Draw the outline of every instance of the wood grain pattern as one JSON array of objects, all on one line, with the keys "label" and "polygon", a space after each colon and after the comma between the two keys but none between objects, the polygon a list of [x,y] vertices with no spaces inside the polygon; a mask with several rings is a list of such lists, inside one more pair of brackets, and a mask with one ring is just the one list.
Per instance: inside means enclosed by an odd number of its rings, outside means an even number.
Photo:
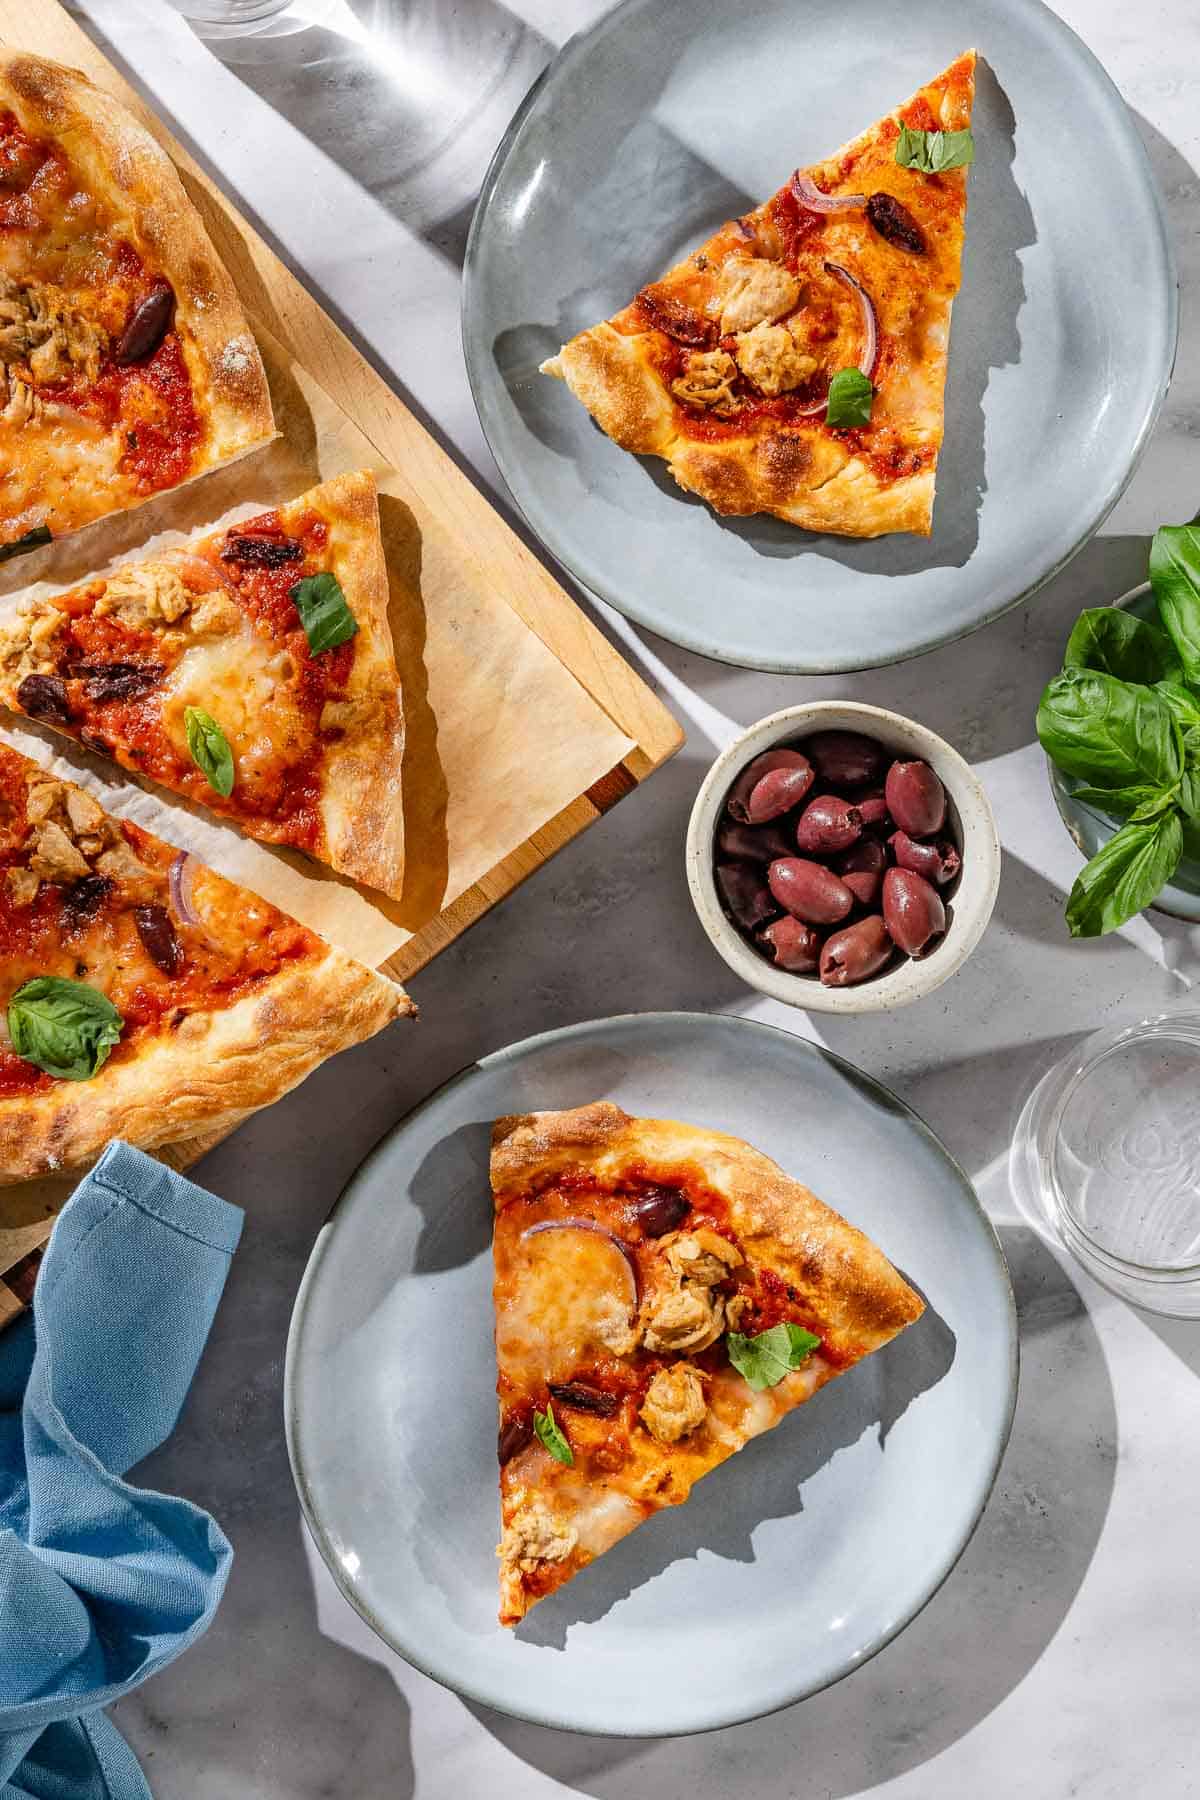
[{"label": "wood grain pattern", "polygon": [[[414,496],[414,512],[452,520],[463,557],[567,668],[636,747],[612,771],[545,824],[419,931],[385,967],[400,979],[410,977],[672,755],[684,739],[673,717],[400,399],[72,19],[52,0],[0,0],[0,45],[33,51],[80,69],[132,110],[171,155],[251,315],[262,322],[342,405],[388,463],[402,470]],[[0,1228],[0,1271],[28,1253],[30,1231],[44,1241],[52,1220],[33,1226],[26,1222],[11,1234]],[[159,1153],[176,1168],[188,1167],[218,1139],[194,1139]],[[0,1291],[0,1324],[11,1304]]]}]

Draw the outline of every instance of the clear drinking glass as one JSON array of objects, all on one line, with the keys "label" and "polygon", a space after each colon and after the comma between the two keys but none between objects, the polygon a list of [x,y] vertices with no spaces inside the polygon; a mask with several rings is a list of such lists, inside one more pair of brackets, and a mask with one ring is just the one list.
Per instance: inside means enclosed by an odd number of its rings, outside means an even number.
[{"label": "clear drinking glass", "polygon": [[285,10],[292,0],[167,0],[169,4],[192,23],[222,28],[231,32],[259,24]]},{"label": "clear drinking glass", "polygon": [[1133,1304],[1176,1317],[1200,1318],[1200,1014],[1176,1014],[1094,1034],[1046,1073],[1027,1100],[1013,1140],[1010,1163],[1014,1196],[1034,1223],[1056,1235],[1095,1279]]}]

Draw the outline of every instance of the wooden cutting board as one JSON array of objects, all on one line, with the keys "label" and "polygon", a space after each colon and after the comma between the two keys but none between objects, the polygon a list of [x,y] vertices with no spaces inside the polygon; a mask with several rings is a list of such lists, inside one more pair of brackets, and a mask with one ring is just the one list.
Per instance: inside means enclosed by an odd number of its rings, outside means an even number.
[{"label": "wooden cutting board", "polygon": [[[575,679],[633,746],[554,816],[539,820],[526,838],[445,907],[425,920],[385,967],[402,980],[423,967],[463,931],[670,757],[684,740],[676,721],[391,389],[66,12],[53,0],[0,0],[0,45],[34,52],[78,68],[132,109],[170,154],[253,320],[261,323],[356,423],[382,461],[401,472],[416,528],[444,533],[450,523],[463,552],[455,580],[499,597]],[[13,1270],[12,1289],[0,1279],[0,1323],[20,1309],[30,1284],[27,1259],[48,1236],[53,1216],[72,1184],[39,1184],[39,1193],[0,1189],[0,1270]],[[169,1147],[158,1154],[177,1167],[186,1167],[218,1140],[208,1137]],[[438,605],[438,594],[426,594],[426,606]]]}]

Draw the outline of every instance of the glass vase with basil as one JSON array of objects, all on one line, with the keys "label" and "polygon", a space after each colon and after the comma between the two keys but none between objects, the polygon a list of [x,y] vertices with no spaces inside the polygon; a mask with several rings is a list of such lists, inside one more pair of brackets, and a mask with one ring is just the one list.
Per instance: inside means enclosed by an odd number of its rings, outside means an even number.
[{"label": "glass vase with basil", "polygon": [[1066,918],[1073,937],[1093,937],[1111,931],[1154,902],[1184,859],[1200,859],[1200,524],[1160,527],[1152,543],[1149,574],[1152,599],[1143,616],[1118,606],[1081,612],[1067,644],[1062,671],[1045,688],[1037,713],[1037,735],[1050,760],[1067,779],[1070,798],[1105,815],[1118,827],[1082,870],[1067,901]]}]

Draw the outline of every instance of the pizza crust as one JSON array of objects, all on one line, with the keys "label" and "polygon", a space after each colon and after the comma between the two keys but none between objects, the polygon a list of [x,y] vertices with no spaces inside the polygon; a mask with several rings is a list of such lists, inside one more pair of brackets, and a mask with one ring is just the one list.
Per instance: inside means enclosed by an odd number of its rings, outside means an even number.
[{"label": "pizza crust", "polygon": [[321,806],[326,842],[325,856],[334,869],[398,898],[404,882],[404,831],[402,772],[405,732],[388,606],[390,590],[381,539],[376,481],[368,471],[343,474],[280,510],[282,519],[315,503],[329,525],[329,566],[338,578],[359,626],[351,678],[345,700],[358,709],[359,719],[325,755]]},{"label": "pizza crust", "polygon": [[80,72],[23,52],[0,53],[0,105],[9,105],[29,132],[60,140],[86,185],[117,213],[136,248],[146,251],[146,261],[170,281],[176,296],[176,319],[195,394],[208,414],[208,434],[188,481],[259,447],[276,435],[265,370],[232,281],[219,258],[170,158],[132,114]]},{"label": "pizza crust", "polygon": [[[663,457],[680,487],[698,495],[724,517],[769,513],[805,530],[866,538],[898,531],[931,533],[937,459],[944,431],[944,391],[953,296],[959,285],[967,171],[961,167],[930,178],[894,166],[892,125],[917,106],[942,130],[967,128],[973,103],[974,52],[967,52],[910,100],[805,173],[827,192],[894,187],[930,203],[929,258],[918,261],[883,245],[857,211],[825,218],[820,225],[820,257],[863,272],[880,320],[881,348],[871,425],[856,433],[830,431],[819,417],[789,421],[764,412],[746,428],[696,432],[693,410],[675,402],[655,361],[668,337],[648,328],[636,303],[574,337],[541,366],[543,373],[562,379],[612,440],[630,453]],[[743,262],[749,237],[771,230],[769,200],[736,225],[728,224],[651,286],[709,319],[720,304],[719,278],[731,257]],[[873,465],[871,450],[885,441],[921,465],[907,470]],[[911,184],[937,182],[932,198]]]},{"label": "pizza crust", "polygon": [[145,1150],[188,1136],[201,1127],[218,1132],[284,1095],[329,1056],[374,1034],[393,1020],[417,1011],[404,990],[331,946],[322,960],[303,959],[223,1011],[193,1013],[175,1034],[149,1040],[134,1058],[106,1064],[90,1082],[58,1082],[50,1089],[0,1100],[0,1184],[10,1184],[55,1172],[87,1167],[117,1135]]}]

